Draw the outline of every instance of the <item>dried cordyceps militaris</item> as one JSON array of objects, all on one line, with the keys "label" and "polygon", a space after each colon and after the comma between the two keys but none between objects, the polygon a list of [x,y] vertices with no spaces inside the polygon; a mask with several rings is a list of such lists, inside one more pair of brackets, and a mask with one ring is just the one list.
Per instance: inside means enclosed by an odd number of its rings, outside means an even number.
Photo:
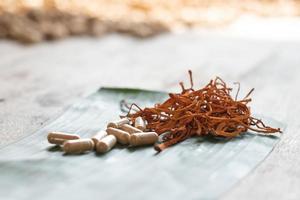
[{"label": "dried cordyceps militaris", "polygon": [[135,106],[140,110],[132,114],[128,113],[128,117],[133,121],[138,117],[142,117],[147,123],[147,129],[154,131],[160,135],[163,134],[162,143],[155,145],[155,149],[159,151],[193,136],[202,136],[207,135],[220,136],[228,138],[233,138],[248,130],[266,134],[271,133],[281,132],[279,128],[273,128],[265,125],[262,121],[251,116],[250,109],[247,105],[251,100],[250,95],[254,89],[252,89],[242,100],[237,100],[238,91],[236,97],[233,99],[230,94],[232,88],[227,87],[226,83],[222,79],[218,77],[210,81],[204,88],[197,90],[193,89],[192,71],[189,71],[191,86],[191,88],[186,89],[181,81],[180,85],[183,91],[178,94],[174,93],[170,93],[168,99],[164,102],[160,104],[156,104],[151,108],[146,108],[142,109],[135,104],[130,105]]}]

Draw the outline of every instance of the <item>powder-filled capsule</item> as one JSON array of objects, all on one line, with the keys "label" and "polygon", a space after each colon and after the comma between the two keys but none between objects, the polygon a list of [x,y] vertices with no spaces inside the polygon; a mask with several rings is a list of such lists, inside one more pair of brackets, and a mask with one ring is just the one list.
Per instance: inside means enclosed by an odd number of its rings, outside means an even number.
[{"label": "powder-filled capsule", "polygon": [[107,152],[114,147],[117,141],[116,137],[113,135],[108,135],[106,136],[99,141],[98,142],[96,146],[96,151],[99,153],[103,153]]},{"label": "powder-filled capsule", "polygon": [[69,140],[73,140],[80,139],[80,136],[76,134],[65,133],[61,132],[50,132],[47,137],[49,143],[58,145],[62,145],[65,141]]},{"label": "powder-filled capsule", "polygon": [[135,120],[134,125],[135,127],[143,131],[146,129],[146,125],[145,122],[142,117],[137,117]]},{"label": "powder-filled capsule", "polygon": [[130,136],[130,145],[135,146],[147,145],[154,144],[158,139],[158,134],[154,132],[145,132],[141,133],[135,133]]},{"label": "powder-filled capsule", "polygon": [[118,128],[122,125],[125,124],[129,124],[130,122],[128,118],[122,118],[122,119],[112,122],[108,123],[107,128],[111,127],[114,128]]},{"label": "powder-filled capsule", "polygon": [[77,154],[82,153],[88,151],[90,151],[94,149],[94,143],[92,139],[80,139],[76,140],[69,140],[64,142],[63,145],[63,149],[66,153],[73,154]]},{"label": "powder-filled capsule", "polygon": [[95,145],[96,148],[97,143],[103,138],[106,136],[107,136],[107,132],[103,130],[102,130],[98,132],[90,139],[92,139]]},{"label": "powder-filled capsule", "polygon": [[125,131],[131,134],[136,133],[143,132],[141,130],[128,124],[124,124],[120,126],[120,129]]},{"label": "powder-filled capsule", "polygon": [[129,144],[129,142],[130,134],[128,132],[118,129],[110,127],[108,128],[107,128],[106,132],[110,135],[114,135],[117,139],[118,142],[125,145],[125,144]]}]

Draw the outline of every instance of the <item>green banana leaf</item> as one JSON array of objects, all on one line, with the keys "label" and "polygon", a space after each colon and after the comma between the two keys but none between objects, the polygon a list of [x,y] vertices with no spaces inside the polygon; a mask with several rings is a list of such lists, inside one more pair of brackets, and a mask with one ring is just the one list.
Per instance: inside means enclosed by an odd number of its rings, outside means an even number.
[{"label": "green banana leaf", "polygon": [[[150,106],[167,98],[167,93],[134,89],[103,88],[70,107],[59,117],[31,135],[13,144],[0,148],[0,198],[7,200],[32,200],[95,199],[128,199],[132,200],[175,199],[216,199],[223,193],[231,188],[266,158],[280,138],[276,136],[264,136],[251,133],[246,133],[239,137],[229,140],[224,140],[212,138],[192,138],[158,153],[151,147],[129,148],[122,146],[118,146],[105,154],[98,155],[93,152],[79,155],[65,155],[59,147],[50,145],[47,141],[47,133],[51,131],[62,131],[76,133],[84,137],[91,137],[96,132],[105,128],[107,123],[118,118],[121,113],[119,102],[124,99],[130,102],[135,102],[142,106]],[[271,126],[282,127],[280,123],[273,120],[266,120]]]}]

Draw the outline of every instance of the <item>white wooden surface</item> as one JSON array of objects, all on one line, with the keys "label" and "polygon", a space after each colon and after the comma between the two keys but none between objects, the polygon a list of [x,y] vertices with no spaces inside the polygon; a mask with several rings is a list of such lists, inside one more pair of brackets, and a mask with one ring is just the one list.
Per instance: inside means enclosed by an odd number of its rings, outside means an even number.
[{"label": "white wooden surface", "polygon": [[212,35],[204,33],[200,34],[191,32],[177,35],[168,34],[146,40],[140,40],[122,36],[112,35],[100,39],[82,38],[73,38],[62,41],[41,44],[33,46],[23,46],[12,42],[0,41],[0,145],[9,144],[31,133],[39,128],[50,119],[54,118],[68,106],[81,97],[103,86],[137,87],[170,91],[179,91],[178,80],[187,80],[187,69],[192,69],[194,73],[194,79],[198,87],[203,85],[216,75],[220,76],[229,83],[237,81],[241,82],[242,88],[241,95],[246,94],[251,87],[256,88],[253,98],[252,111],[270,116],[287,124],[287,128],[281,140],[269,157],[256,169],[225,195],[222,199],[300,199],[300,138],[299,134],[300,122],[298,115],[300,111],[299,103],[300,93],[300,41],[274,41],[250,39],[241,39]]}]

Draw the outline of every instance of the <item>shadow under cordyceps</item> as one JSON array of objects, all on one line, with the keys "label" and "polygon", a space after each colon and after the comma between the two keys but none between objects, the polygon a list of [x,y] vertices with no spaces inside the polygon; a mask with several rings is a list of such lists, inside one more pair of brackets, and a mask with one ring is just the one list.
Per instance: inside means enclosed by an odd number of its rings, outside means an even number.
[{"label": "shadow under cordyceps", "polygon": [[197,143],[207,142],[212,143],[225,143],[233,141],[242,140],[247,138],[262,137],[266,137],[271,139],[275,139],[279,138],[278,136],[270,134],[268,135],[264,134],[260,134],[248,132],[247,132],[233,138],[228,138],[216,136],[209,135],[207,136],[198,137],[196,140]]}]

